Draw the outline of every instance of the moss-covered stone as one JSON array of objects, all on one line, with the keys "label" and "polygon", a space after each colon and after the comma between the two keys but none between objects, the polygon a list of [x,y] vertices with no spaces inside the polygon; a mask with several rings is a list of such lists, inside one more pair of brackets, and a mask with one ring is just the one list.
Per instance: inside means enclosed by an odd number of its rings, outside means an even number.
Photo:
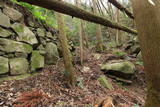
[{"label": "moss-covered stone", "polygon": [[2,57],[0,55],[0,74],[3,74],[9,72],[9,66],[8,62],[9,62],[8,58]]},{"label": "moss-covered stone", "polygon": [[58,50],[56,45],[55,44],[50,42],[49,44],[48,42],[45,48],[46,53],[45,58],[45,64],[52,65],[50,64],[55,64],[59,58]]},{"label": "moss-covered stone", "polygon": [[5,14],[11,18],[12,20],[16,21],[20,21],[22,19],[23,15],[18,11],[14,9],[7,6],[5,6],[5,8],[3,10],[4,14]]},{"label": "moss-covered stone", "polygon": [[12,58],[14,59],[10,59],[10,74],[13,75],[17,75],[24,74],[29,72],[29,64],[27,60],[28,59],[22,58]]},{"label": "moss-covered stone", "polygon": [[0,24],[1,26],[9,28],[11,26],[9,17],[4,14],[0,11]]},{"label": "moss-covered stone", "polygon": [[49,39],[54,39],[54,37],[51,32],[46,32],[46,37],[51,38]]},{"label": "moss-covered stone", "polygon": [[45,67],[44,66],[44,56],[41,55],[39,51],[34,51],[32,52],[31,63],[31,70],[33,71],[37,69]]},{"label": "moss-covered stone", "polygon": [[18,35],[18,36],[17,40],[20,41],[21,41],[31,44],[31,45],[39,43],[38,42],[38,41],[35,35],[29,28],[22,24],[16,23],[12,25],[12,27],[14,30]]},{"label": "moss-covered stone", "polygon": [[102,86],[106,88],[107,89],[112,90],[113,88],[112,84],[108,81],[104,75],[101,75],[98,79],[98,80]]},{"label": "moss-covered stone", "polygon": [[1,38],[0,39],[0,50],[5,52],[9,52],[7,53],[12,52],[18,52],[27,53],[31,53],[33,49],[32,48],[30,45],[24,43],[18,42],[12,40]]},{"label": "moss-covered stone", "polygon": [[45,29],[39,28],[37,30],[37,35],[40,37],[45,37],[45,31],[46,33]]},{"label": "moss-covered stone", "polygon": [[108,63],[104,64],[101,66],[101,70],[106,71],[106,72],[112,70],[110,71],[121,72],[125,74],[134,74],[135,72],[135,65],[132,63],[128,61],[122,61],[118,62],[118,61],[114,63]]},{"label": "moss-covered stone", "polygon": [[4,29],[1,27],[0,28],[0,37],[9,37],[12,33],[8,30]]}]

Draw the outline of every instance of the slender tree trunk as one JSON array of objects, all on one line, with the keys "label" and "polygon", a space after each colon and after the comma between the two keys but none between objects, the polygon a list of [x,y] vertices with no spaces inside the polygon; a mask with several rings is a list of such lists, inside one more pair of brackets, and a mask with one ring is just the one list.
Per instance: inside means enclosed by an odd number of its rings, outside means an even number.
[{"label": "slender tree trunk", "polygon": [[[119,44],[119,30],[116,30],[116,43],[118,47]],[[119,23],[119,11],[120,10],[116,9],[116,16],[115,14],[116,18],[116,22]]]},{"label": "slender tree trunk", "polygon": [[[97,39],[96,47],[98,52],[103,52],[103,44],[102,35],[101,26],[98,24],[96,24],[96,41]],[[96,1],[97,0],[92,0],[93,4],[93,9],[95,14],[98,14],[97,10]]]},{"label": "slender tree trunk", "polygon": [[58,13],[56,13],[56,17],[59,31],[59,35],[58,37],[62,47],[63,61],[64,59],[65,72],[64,72],[66,80],[67,80],[67,84],[70,88],[71,87],[75,86],[75,82],[76,78],[75,73],[73,67],[71,55],[70,51],[68,47],[67,38],[65,34],[64,27],[64,22],[62,14]]},{"label": "slender tree trunk", "polygon": [[145,73],[146,71],[147,83],[147,90],[148,88],[146,103],[145,102],[145,107],[160,107],[160,1],[158,0],[132,0],[133,9],[136,23],[136,26],[138,30],[140,43],[141,47],[142,55],[144,63]]},{"label": "slender tree trunk", "polygon": [[[80,22],[79,25],[79,35],[80,49],[80,64],[83,65],[83,48],[84,40],[84,36],[83,33],[84,35],[83,30],[84,32],[83,26],[83,22],[80,18],[79,21]],[[79,1],[75,0],[75,3],[77,7],[80,7],[80,2],[82,1],[78,0]]]}]

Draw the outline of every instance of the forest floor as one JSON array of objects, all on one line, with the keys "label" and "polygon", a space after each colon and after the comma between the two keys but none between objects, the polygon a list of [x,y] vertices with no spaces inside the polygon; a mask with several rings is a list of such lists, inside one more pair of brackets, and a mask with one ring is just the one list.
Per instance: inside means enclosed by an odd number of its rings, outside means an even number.
[{"label": "forest floor", "polygon": [[[145,89],[146,89],[144,78],[144,74],[143,67],[138,65],[136,67],[137,71],[132,81],[134,81],[129,85],[125,85],[114,80],[106,76],[108,80],[112,83],[114,89],[112,90],[107,89],[100,85],[97,79],[104,73],[100,69],[100,65],[104,63],[107,60],[116,59],[113,54],[107,53],[100,54],[100,58],[95,58],[95,54],[99,53],[89,52],[87,57],[86,61],[83,66],[81,66],[75,62],[75,70],[77,71],[77,75],[79,82],[77,86],[71,89],[67,88],[65,84],[66,84],[63,76],[63,63],[61,59],[56,65],[49,66],[45,68],[39,73],[31,77],[19,80],[5,81],[0,84],[0,107],[92,107],[96,104],[108,98],[112,97],[113,101],[112,103],[117,107],[136,107],[143,106],[146,93]],[[93,107],[98,107],[97,105]],[[134,62],[134,59],[131,60]]]}]

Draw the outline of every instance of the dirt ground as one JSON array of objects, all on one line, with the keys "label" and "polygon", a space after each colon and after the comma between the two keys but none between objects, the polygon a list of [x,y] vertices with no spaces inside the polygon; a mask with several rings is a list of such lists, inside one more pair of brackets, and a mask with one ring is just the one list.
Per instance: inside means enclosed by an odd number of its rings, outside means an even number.
[{"label": "dirt ground", "polygon": [[71,89],[67,87],[63,76],[63,63],[61,59],[56,65],[49,66],[45,68],[39,73],[35,75],[28,78],[19,80],[5,81],[0,84],[0,107],[99,107],[94,105],[101,102],[107,98],[113,98],[113,104],[117,107],[140,107],[144,105],[144,101],[146,94],[146,88],[144,78],[144,72],[142,66],[136,66],[137,71],[135,75],[132,80],[132,84],[128,85],[124,85],[110,78],[106,75],[107,79],[111,82],[114,88],[113,90],[107,89],[100,85],[97,79],[104,73],[100,71],[100,65],[107,60],[114,59],[114,55],[106,53],[101,54],[99,58],[95,58],[95,53],[91,52],[87,53],[87,57],[83,67],[77,64],[77,58],[74,59],[75,69],[77,73],[78,81],[78,85]]}]

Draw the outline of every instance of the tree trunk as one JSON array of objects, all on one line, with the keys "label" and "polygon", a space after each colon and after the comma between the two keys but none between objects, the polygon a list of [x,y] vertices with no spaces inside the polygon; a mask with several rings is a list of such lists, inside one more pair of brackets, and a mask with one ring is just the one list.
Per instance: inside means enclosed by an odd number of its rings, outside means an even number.
[{"label": "tree trunk", "polygon": [[45,8],[56,11],[62,13],[69,15],[73,17],[75,17],[85,20],[99,24],[109,27],[116,29],[122,30],[129,33],[136,34],[137,34],[137,31],[134,30],[127,27],[111,21],[103,17],[95,15],[82,9],[68,3],[62,1],[54,0],[18,0],[21,1],[26,2],[31,4],[39,6]]},{"label": "tree trunk", "polygon": [[142,53],[147,80],[147,89],[148,89],[147,93],[147,97],[145,105],[145,107],[160,107],[160,66],[160,4],[159,0],[132,0],[133,9],[137,28],[139,33],[139,37]]},{"label": "tree trunk", "polygon": [[[79,35],[80,49],[80,64],[83,65],[83,46],[84,40],[84,36],[83,33],[84,35],[83,30],[84,32],[83,26],[83,22],[80,18],[79,21],[80,21],[79,26]],[[78,0],[79,1],[75,0],[75,3],[77,7],[80,7],[80,2],[82,1]]]},{"label": "tree trunk", "polygon": [[[103,52],[103,44],[102,35],[101,26],[98,24],[96,24],[96,41],[97,39],[96,47],[98,52]],[[96,1],[97,0],[92,0],[93,4],[93,10],[95,14],[98,14],[97,10]]]},{"label": "tree trunk", "polygon": [[[116,30],[116,43],[118,47],[119,45],[119,30]],[[116,16],[115,14],[116,18],[116,22],[119,23],[119,11],[120,10],[116,9]]]},{"label": "tree trunk", "polygon": [[75,82],[76,78],[72,63],[72,60],[70,51],[68,47],[67,38],[65,34],[64,27],[64,22],[62,14],[58,13],[56,13],[56,17],[59,31],[59,35],[58,37],[61,44],[63,57],[65,69],[65,72],[64,72],[66,80],[67,80],[67,85],[70,87],[75,86]]}]

